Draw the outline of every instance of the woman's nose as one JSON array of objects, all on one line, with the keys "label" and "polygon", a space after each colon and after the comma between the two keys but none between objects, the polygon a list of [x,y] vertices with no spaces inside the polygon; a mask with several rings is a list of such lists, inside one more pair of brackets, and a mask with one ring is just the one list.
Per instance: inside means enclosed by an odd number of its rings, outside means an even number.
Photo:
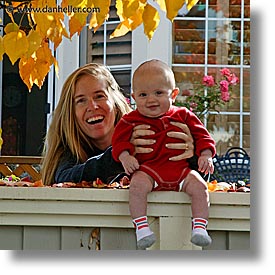
[{"label": "woman's nose", "polygon": [[92,111],[98,109],[98,105],[96,101],[92,100],[89,100],[88,102],[87,111]]}]

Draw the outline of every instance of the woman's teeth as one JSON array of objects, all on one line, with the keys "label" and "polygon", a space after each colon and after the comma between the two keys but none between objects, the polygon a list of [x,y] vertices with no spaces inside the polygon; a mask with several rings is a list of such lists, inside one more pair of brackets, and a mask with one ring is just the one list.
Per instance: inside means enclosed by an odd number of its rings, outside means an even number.
[{"label": "woman's teeth", "polygon": [[97,116],[93,117],[92,117],[88,119],[87,118],[87,123],[92,124],[94,124],[102,122],[104,118],[103,116]]}]

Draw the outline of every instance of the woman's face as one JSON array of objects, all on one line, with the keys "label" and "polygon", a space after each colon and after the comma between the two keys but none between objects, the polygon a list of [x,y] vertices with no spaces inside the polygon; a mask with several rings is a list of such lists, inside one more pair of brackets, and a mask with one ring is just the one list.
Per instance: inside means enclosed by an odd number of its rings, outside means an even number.
[{"label": "woman's face", "polygon": [[116,114],[115,105],[112,99],[108,96],[107,87],[107,82],[101,78],[97,79],[90,75],[83,75],[76,83],[74,99],[75,112],[78,123],[83,132],[91,138],[94,145],[103,150],[110,146],[114,129],[115,118]]}]

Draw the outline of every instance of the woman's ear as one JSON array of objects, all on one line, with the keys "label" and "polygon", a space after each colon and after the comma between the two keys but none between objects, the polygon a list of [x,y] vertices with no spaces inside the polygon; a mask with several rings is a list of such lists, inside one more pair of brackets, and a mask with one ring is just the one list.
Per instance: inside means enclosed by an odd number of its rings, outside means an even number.
[{"label": "woman's ear", "polygon": [[176,88],[172,90],[171,97],[172,101],[174,102],[176,98],[179,93],[179,88]]}]

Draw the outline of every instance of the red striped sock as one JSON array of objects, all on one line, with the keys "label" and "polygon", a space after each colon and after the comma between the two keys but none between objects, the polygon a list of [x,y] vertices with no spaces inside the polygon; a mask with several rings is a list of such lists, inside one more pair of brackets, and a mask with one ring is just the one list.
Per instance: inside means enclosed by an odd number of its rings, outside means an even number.
[{"label": "red striped sock", "polygon": [[192,228],[193,230],[196,229],[200,228],[206,230],[206,229],[208,222],[206,219],[200,218],[194,218],[192,221]]},{"label": "red striped sock", "polygon": [[135,219],[133,219],[134,227],[135,225],[136,230],[139,230],[146,227],[150,227],[149,226],[147,219],[147,216],[142,216],[140,217],[139,217]]}]

